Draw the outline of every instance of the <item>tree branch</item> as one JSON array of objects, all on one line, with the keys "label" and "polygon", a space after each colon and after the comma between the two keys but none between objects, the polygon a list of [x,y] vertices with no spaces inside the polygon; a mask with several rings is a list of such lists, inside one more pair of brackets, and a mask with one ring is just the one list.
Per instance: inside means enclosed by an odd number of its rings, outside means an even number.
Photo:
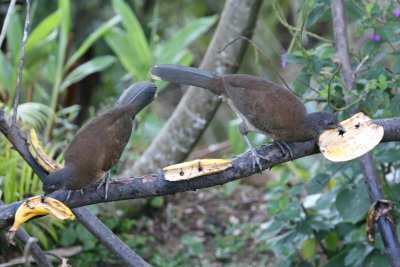
[{"label": "tree branch", "polygon": [[[79,207],[98,203],[158,196],[174,194],[180,192],[190,191],[224,184],[242,178],[247,177],[258,172],[258,170],[253,168],[253,159],[251,153],[247,152],[232,159],[232,163],[233,167],[222,172],[189,180],[177,182],[170,182],[166,181],[162,173],[156,174],[151,174],[138,178],[118,179],[118,183],[110,183],[107,200],[104,199],[104,191],[97,191],[97,184],[93,184],[85,188],[85,196],[83,199],[79,192],[75,192],[66,203],[70,208]],[[269,144],[256,148],[257,152],[261,155],[270,157],[271,161],[261,160],[261,165],[263,170],[268,169],[285,162],[314,154],[319,153],[319,149],[314,141],[306,142],[294,142],[288,144],[293,153],[293,158],[285,157],[280,149],[274,144]],[[385,130],[385,134],[382,142],[400,141],[400,118],[392,118],[390,119],[376,120],[375,123],[383,126]],[[23,201],[16,202],[0,207],[0,228],[6,227],[12,224],[16,210]],[[62,200],[66,199],[67,195],[67,191],[57,191],[50,195],[51,197]]]},{"label": "tree branch", "polygon": [[[137,159],[132,167],[129,167],[123,171],[123,176],[132,173],[143,174],[160,170],[162,166],[170,165],[174,163],[183,161],[195,145],[208,125],[219,105],[220,101],[218,97],[207,90],[199,88],[190,87],[183,97],[172,115],[166,123],[160,133],[139,159]],[[241,39],[228,47],[221,52],[220,51],[226,44],[240,36],[251,38],[257,19],[257,15],[260,9],[261,0],[227,0],[216,30],[200,67],[220,74],[229,73],[233,73],[237,71],[247,47],[247,42]]]}]

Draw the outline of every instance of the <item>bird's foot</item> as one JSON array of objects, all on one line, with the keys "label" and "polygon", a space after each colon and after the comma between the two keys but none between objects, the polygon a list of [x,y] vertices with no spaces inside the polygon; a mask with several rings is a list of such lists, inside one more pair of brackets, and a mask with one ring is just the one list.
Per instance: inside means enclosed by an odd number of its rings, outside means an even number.
[{"label": "bird's foot", "polygon": [[113,183],[123,183],[123,181],[115,180],[110,178],[110,173],[108,172],[105,177],[99,184],[97,187],[96,191],[98,191],[104,184],[105,190],[105,198],[103,199],[107,200],[108,196],[108,193],[109,185]]},{"label": "bird's foot", "polygon": [[272,160],[267,156],[259,155],[261,154],[257,153],[255,149],[251,147],[252,158],[253,164],[253,169],[254,171],[257,163],[258,170],[260,171],[260,174],[262,174],[262,167],[260,162],[260,158],[261,158],[269,162]]},{"label": "bird's foot", "polygon": [[96,191],[98,191],[104,184],[104,188],[105,192],[104,190],[105,195],[104,199],[107,200],[108,196],[108,192],[109,184],[112,183],[112,182],[109,176],[110,176],[108,172],[106,176],[102,181],[101,181],[97,187]]},{"label": "bird's foot", "polygon": [[252,154],[253,168],[253,172],[256,168],[256,164],[258,168],[258,169],[262,175],[262,167],[260,162],[260,158],[261,158],[269,162],[271,161],[269,157],[258,154],[251,144],[249,139],[248,138],[248,137],[245,133],[243,136]]},{"label": "bird's foot", "polygon": [[279,147],[279,148],[283,154],[284,157],[287,157],[289,155],[292,160],[293,160],[293,153],[287,142],[283,141],[273,141],[272,143]]}]

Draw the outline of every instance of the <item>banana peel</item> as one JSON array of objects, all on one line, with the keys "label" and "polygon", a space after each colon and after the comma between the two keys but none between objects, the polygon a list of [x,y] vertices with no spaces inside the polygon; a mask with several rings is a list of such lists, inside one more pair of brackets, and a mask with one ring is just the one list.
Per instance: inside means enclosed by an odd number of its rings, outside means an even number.
[{"label": "banana peel", "polygon": [[191,161],[182,163],[168,166],[163,168],[163,172],[164,174],[165,180],[174,182],[184,180],[188,180],[197,177],[211,174],[221,172],[226,169],[232,167],[231,161],[223,159],[198,159]]},{"label": "banana peel", "polygon": [[383,127],[374,123],[370,118],[361,112],[340,123],[347,132],[339,133],[337,129],[326,130],[319,136],[318,143],[321,153],[329,160],[337,162],[349,161],[362,155],[373,149],[377,145],[378,145],[383,137],[384,133]]},{"label": "banana peel", "polygon": [[40,216],[51,215],[59,219],[64,220],[74,220],[75,217],[71,210],[63,203],[53,198],[49,197],[39,196],[35,196],[24,201],[17,210],[15,216],[13,225],[10,229],[7,234],[7,242],[10,244],[15,244],[13,241],[13,237],[18,230],[21,224],[35,217]]},{"label": "banana peel", "polygon": [[27,139],[28,147],[30,153],[36,161],[47,173],[51,173],[56,171],[62,168],[62,167],[59,163],[54,160],[49,156],[46,153],[43,149],[41,145],[37,135],[34,129],[30,129],[29,134]]}]

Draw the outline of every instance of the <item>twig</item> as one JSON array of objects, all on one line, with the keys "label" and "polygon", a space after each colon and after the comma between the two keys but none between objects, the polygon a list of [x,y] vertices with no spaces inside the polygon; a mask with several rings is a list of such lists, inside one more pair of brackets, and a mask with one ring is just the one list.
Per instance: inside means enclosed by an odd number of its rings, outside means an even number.
[{"label": "twig", "polygon": [[33,258],[39,266],[47,267],[51,267],[53,266],[49,261],[45,253],[36,242],[31,242],[32,239],[29,235],[24,229],[21,228],[17,231],[16,236],[20,241],[26,245],[25,249],[24,250],[25,264],[26,264],[28,260],[29,252],[31,253]]},{"label": "twig", "polygon": [[[81,208],[77,209],[74,209],[74,213],[76,216],[82,223],[94,236],[98,237],[109,250],[119,257],[124,262],[133,267],[146,267],[151,265],[146,262],[137,254],[133,251],[125,244],[118,239],[107,227],[98,227],[98,225],[102,223],[97,217],[90,213],[82,212],[85,211]],[[86,217],[84,221],[82,217]],[[87,216],[91,216],[88,219]]]},{"label": "twig", "polygon": [[7,11],[6,17],[5,17],[2,29],[0,36],[0,48],[1,48],[6,34],[11,17],[13,13],[14,7],[15,9],[16,0],[11,0]]},{"label": "twig", "polygon": [[24,32],[22,41],[20,59],[19,63],[17,79],[16,92],[14,103],[13,114],[13,119],[14,123],[16,122],[18,106],[19,105],[20,91],[22,79],[23,68],[24,64],[25,52],[26,44],[28,37],[30,25],[30,1],[26,0],[26,14],[24,28]]}]

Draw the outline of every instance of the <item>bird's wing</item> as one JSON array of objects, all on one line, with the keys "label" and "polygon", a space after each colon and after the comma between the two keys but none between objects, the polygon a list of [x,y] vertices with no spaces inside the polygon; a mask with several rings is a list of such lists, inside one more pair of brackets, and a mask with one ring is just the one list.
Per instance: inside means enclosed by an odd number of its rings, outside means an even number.
[{"label": "bird's wing", "polygon": [[[111,112],[105,112],[95,118],[85,125],[78,132],[64,154],[65,161],[71,163],[75,163],[80,166],[86,166],[89,168],[100,168],[104,170],[107,170],[118,161],[119,157],[128,141],[131,133],[131,129],[125,129],[127,125],[133,126],[129,123],[132,119],[123,107],[119,109],[112,109]],[[85,165],[81,163],[85,161]]]},{"label": "bird's wing", "polygon": [[261,132],[274,136],[276,131],[281,131],[283,135],[293,125],[297,125],[303,122],[303,117],[306,113],[306,109],[302,103],[293,93],[281,86],[260,78],[248,75],[239,74],[229,75],[224,76],[224,85],[228,96],[239,112],[243,114],[251,124]]}]

